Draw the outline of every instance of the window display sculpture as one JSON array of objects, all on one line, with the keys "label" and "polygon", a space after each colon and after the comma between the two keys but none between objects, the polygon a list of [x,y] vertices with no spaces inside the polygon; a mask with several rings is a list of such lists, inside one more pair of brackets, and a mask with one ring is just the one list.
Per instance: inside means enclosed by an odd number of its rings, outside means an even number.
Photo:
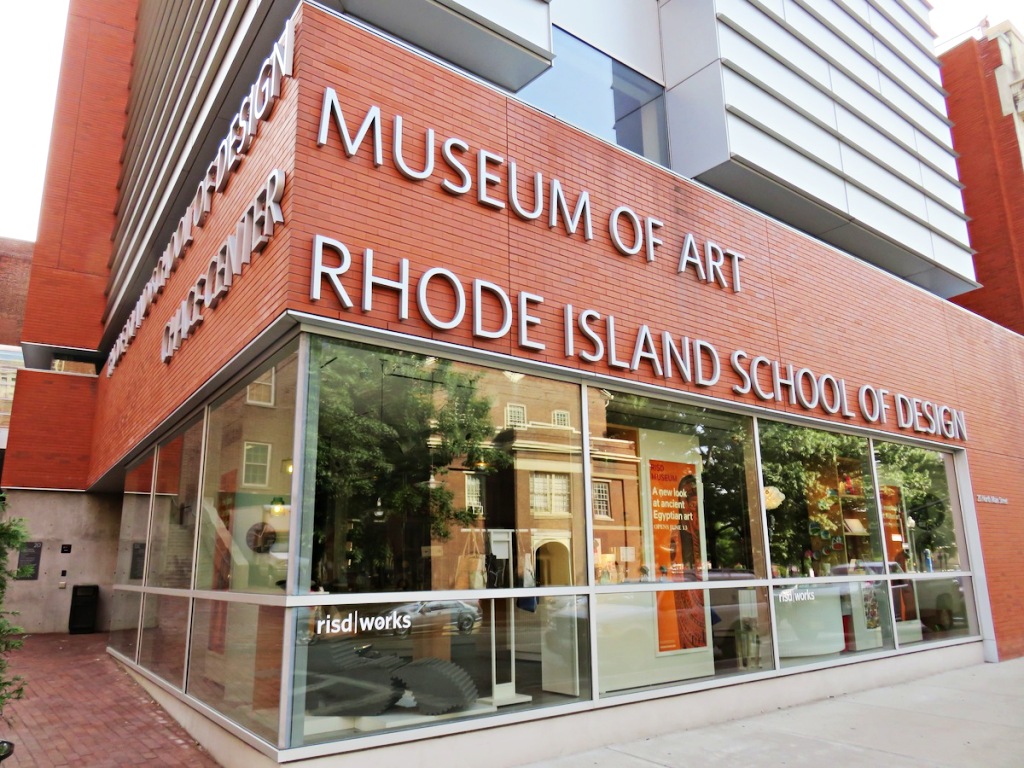
[{"label": "window display sculpture", "polygon": [[441,715],[473,705],[479,696],[476,686],[466,670],[451,661],[435,658],[424,658],[409,662],[395,654],[382,654],[367,646],[339,646],[331,648],[333,667],[331,673],[311,673],[307,695],[307,708],[312,714],[358,717],[379,715],[397,705],[407,692],[414,698],[417,711],[427,715]]}]

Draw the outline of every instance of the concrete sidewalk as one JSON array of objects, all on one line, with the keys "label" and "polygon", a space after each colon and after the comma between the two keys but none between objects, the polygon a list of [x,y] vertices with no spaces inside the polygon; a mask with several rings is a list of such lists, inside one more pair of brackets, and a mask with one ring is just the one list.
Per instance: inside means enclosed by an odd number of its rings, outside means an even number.
[{"label": "concrete sidewalk", "polygon": [[[759,716],[632,741],[530,764],[529,768],[681,768],[685,766],[771,766],[810,767],[883,765],[889,768],[916,766],[1024,766],[1024,658],[997,664],[978,664],[911,681],[778,710]],[[12,724],[0,724],[0,737],[16,742],[15,753],[2,768],[78,766],[86,768],[121,768],[125,766],[187,766],[191,768],[216,768],[218,763],[192,740],[105,651],[107,636],[103,635],[39,635],[27,637],[24,648],[9,655],[10,671],[27,679],[27,698],[10,703],[4,712]],[[322,762],[350,766],[364,765],[357,752]],[[476,751],[472,764],[486,767],[486,760]],[[468,764],[453,755],[452,765]]]},{"label": "concrete sidewalk", "polygon": [[894,768],[957,766],[986,768],[1024,766],[1024,658],[1000,663],[972,666],[888,687],[850,694],[741,720],[611,746],[553,760],[530,764],[527,768],[640,768],[698,766],[777,766],[817,768],[824,766],[882,766]]}]

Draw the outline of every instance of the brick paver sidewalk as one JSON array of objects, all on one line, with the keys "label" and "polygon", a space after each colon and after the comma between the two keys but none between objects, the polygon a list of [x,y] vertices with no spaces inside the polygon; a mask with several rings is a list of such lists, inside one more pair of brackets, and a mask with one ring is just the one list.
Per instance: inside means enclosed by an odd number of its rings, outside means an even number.
[{"label": "brick paver sidewalk", "polygon": [[189,737],[187,733],[146,694],[130,675],[105,652],[106,633],[78,635],[28,635],[23,648],[8,654],[9,672],[24,677],[27,683],[25,699],[9,703],[4,712],[11,724],[0,722],[0,737],[15,742],[15,754],[3,763],[2,768],[56,768],[64,765],[85,768],[123,768],[127,766],[187,766],[191,768],[217,768],[218,764]]}]

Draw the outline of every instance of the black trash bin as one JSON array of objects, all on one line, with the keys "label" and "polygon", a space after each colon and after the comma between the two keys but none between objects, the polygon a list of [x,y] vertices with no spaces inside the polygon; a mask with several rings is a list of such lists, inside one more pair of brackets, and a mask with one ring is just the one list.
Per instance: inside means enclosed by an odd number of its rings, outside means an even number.
[{"label": "black trash bin", "polygon": [[72,587],[72,596],[68,626],[69,634],[77,634],[92,633],[96,631],[96,621],[99,597],[99,585],[77,585]]}]

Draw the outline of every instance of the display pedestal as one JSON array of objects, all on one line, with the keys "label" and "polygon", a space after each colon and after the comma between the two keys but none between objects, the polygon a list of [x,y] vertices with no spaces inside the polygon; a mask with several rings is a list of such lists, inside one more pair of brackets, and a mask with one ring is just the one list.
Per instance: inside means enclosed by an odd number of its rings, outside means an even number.
[{"label": "display pedestal", "polygon": [[477,700],[480,704],[489,706],[493,708],[502,707],[514,704],[530,703],[534,697],[530,695],[512,691],[507,693],[503,693],[500,698],[496,697],[483,697]]},{"label": "display pedestal", "polygon": [[786,658],[835,654],[845,650],[845,636],[841,601],[838,588],[832,586],[827,588],[811,587],[794,587],[777,591],[775,597],[776,618],[779,629],[778,645],[780,657]]},{"label": "display pedestal", "polygon": [[849,585],[849,593],[844,600],[844,625],[847,651],[863,651],[882,647],[883,643],[879,621],[877,600],[871,588],[854,583]]},{"label": "display pedestal", "polygon": [[[492,695],[478,700],[495,707],[532,701],[532,696],[516,692],[516,674],[515,670],[516,650],[515,610],[513,599],[501,600],[494,600],[491,607],[490,618]],[[500,630],[502,637],[498,638]]]},{"label": "display pedestal", "polygon": [[895,622],[897,640],[901,645],[917,643],[923,641],[923,625],[918,619]]}]

